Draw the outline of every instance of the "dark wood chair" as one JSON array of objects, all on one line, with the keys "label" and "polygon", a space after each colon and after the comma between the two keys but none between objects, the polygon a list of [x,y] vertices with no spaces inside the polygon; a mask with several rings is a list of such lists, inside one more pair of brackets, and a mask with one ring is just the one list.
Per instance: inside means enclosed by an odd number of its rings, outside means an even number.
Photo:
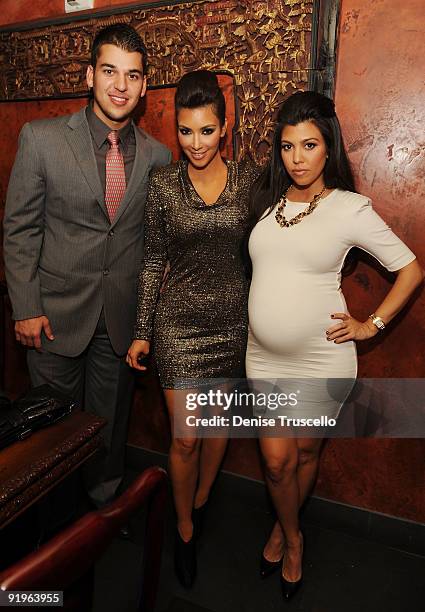
[{"label": "dark wood chair", "polygon": [[101,510],[88,513],[36,550],[4,571],[0,575],[0,588],[4,591],[29,590],[41,590],[64,591],[64,610],[91,611],[94,564],[120,529],[143,504],[148,503],[141,584],[138,586],[140,594],[138,612],[154,612],[160,568],[167,487],[167,474],[162,468],[153,467],[143,471],[119,498]]}]

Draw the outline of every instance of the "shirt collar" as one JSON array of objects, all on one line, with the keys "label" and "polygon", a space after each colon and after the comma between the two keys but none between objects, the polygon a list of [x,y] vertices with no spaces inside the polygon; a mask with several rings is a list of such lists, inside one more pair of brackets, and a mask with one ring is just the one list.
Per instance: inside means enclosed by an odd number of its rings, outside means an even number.
[{"label": "shirt collar", "polygon": [[[86,116],[92,137],[94,142],[99,149],[104,145],[107,140],[107,135],[111,132],[111,128],[104,123],[96,114],[93,109],[91,103],[86,108]],[[134,133],[132,120],[118,131],[121,146],[123,151],[126,152],[129,143]]]}]

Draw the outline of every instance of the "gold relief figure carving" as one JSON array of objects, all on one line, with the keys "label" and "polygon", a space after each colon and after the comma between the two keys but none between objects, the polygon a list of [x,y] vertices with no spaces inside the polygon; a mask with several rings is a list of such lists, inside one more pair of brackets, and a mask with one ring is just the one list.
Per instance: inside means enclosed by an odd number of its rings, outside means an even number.
[{"label": "gold relief figure carving", "polygon": [[31,30],[0,33],[0,99],[5,100],[80,95],[86,91],[85,72],[89,60],[92,35],[100,28],[115,22],[125,22],[135,27],[142,36],[148,49],[149,63],[149,85],[154,86],[169,85],[177,82],[184,73],[199,68],[228,72],[234,76],[237,102],[239,109],[239,126],[236,131],[238,159],[248,153],[261,164],[268,154],[272,124],[270,119],[286,95],[306,88],[310,57],[310,46],[313,0],[249,0],[245,2],[237,0],[205,0],[174,5],[148,6],[115,15],[52,25]]}]

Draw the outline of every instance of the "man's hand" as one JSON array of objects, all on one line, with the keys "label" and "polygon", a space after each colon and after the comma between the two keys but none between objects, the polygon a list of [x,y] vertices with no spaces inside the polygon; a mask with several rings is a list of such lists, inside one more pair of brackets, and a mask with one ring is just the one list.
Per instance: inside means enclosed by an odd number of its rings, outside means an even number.
[{"label": "man's hand", "polygon": [[139,340],[137,339],[132,342],[127,354],[126,361],[129,365],[135,369],[142,371],[146,370],[146,367],[138,363],[138,359],[145,356],[149,354],[150,346],[150,342],[146,340]]},{"label": "man's hand", "polygon": [[15,321],[15,334],[16,340],[26,347],[33,347],[37,349],[41,349],[41,333],[43,332],[49,340],[53,340],[54,336],[48,318],[45,316],[41,316],[33,318]]}]

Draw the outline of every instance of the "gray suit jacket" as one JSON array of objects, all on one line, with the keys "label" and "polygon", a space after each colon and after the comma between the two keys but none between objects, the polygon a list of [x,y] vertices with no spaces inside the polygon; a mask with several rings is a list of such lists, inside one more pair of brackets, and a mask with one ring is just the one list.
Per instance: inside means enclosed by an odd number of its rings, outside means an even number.
[{"label": "gray suit jacket", "polygon": [[103,306],[110,340],[115,351],[120,355],[126,352],[131,342],[135,320],[137,277],[143,254],[143,220],[149,172],[152,168],[169,163],[172,156],[167,148],[135,126],[137,148],[132,173],[125,195],[112,224],[109,220],[96,164],[91,136],[84,109],[75,114],[53,119],[39,120],[26,124],[21,131],[18,151],[9,184],[4,221],[4,253],[7,282],[15,321],[45,314],[49,318],[56,340],[50,341],[43,336],[42,343],[47,350],[64,356],[76,356],[86,348],[94,332]]}]

